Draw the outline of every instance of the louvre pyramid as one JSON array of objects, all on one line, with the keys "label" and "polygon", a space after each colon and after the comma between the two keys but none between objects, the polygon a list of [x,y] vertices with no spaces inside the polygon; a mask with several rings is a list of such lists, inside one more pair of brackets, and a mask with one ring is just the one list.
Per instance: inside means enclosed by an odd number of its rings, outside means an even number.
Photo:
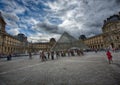
[{"label": "louvre pyramid", "polygon": [[51,49],[51,50],[56,51],[68,50],[72,48],[76,48],[83,49],[89,48],[83,43],[83,41],[78,40],[72,36],[70,35],[66,32],[64,32],[60,38]]}]

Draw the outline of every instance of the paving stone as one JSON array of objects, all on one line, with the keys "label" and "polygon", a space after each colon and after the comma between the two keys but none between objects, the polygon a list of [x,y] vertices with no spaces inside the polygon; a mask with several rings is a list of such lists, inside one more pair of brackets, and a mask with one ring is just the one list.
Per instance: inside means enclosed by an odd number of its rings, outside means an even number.
[{"label": "paving stone", "polygon": [[39,55],[33,56],[33,59],[30,60],[28,57],[17,58],[7,62],[8,61],[0,61],[0,85],[120,85],[120,80],[119,82],[120,74],[120,52],[115,53],[111,53],[113,54],[113,59],[114,63],[112,64],[108,64],[107,58],[105,54],[105,52],[99,52],[97,53],[91,52],[87,53],[86,52],[84,56],[65,57],[61,57],[58,59],[53,60],[49,60],[45,62],[41,62],[40,58],[39,60]]}]

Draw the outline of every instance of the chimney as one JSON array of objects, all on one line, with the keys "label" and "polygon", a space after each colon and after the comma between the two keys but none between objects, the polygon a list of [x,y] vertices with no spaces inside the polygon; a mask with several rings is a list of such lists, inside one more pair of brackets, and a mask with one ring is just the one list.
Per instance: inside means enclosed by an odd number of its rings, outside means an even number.
[{"label": "chimney", "polygon": [[106,23],[106,20],[104,20],[104,23]]},{"label": "chimney", "polygon": [[119,18],[120,16],[120,11],[118,14]]},{"label": "chimney", "polygon": [[0,10],[0,17],[3,18],[2,16],[2,12]]}]

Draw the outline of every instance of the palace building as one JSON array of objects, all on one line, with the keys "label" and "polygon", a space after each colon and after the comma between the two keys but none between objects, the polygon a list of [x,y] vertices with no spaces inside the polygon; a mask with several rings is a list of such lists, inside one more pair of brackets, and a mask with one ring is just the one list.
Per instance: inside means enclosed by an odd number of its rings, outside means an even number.
[{"label": "palace building", "polygon": [[[15,53],[19,54],[23,53],[34,52],[39,52],[40,50],[45,51],[50,51],[52,47],[56,44],[56,40],[53,38],[51,38],[49,42],[45,42],[31,43],[27,41],[27,37],[23,34],[21,33],[16,36],[13,36],[7,33],[5,29],[6,23],[3,18],[0,12],[0,54],[4,54]],[[105,20],[104,21],[103,27],[102,28],[102,32],[104,33],[99,34],[99,35],[88,38],[83,40],[84,43],[91,49],[102,49],[109,48],[120,49],[120,12],[119,14],[111,16]]]},{"label": "palace building", "polygon": [[23,34],[21,33],[15,36],[13,36],[7,33],[5,29],[6,23],[3,18],[1,14],[1,11],[0,14],[0,54],[7,54],[11,53],[20,54],[31,52],[38,52],[40,50],[49,51],[50,49],[55,43],[56,42],[54,38],[52,38],[51,37],[50,42],[45,42],[35,43],[31,43],[27,41],[27,37]]},{"label": "palace building", "polygon": [[102,31],[103,33],[96,36],[91,37],[84,40],[84,43],[88,45],[90,49],[103,49],[107,48],[116,49],[120,49],[120,11],[119,14],[111,16],[108,18],[106,19],[108,20],[104,20],[104,25],[103,23]]},{"label": "palace building", "polygon": [[103,35],[101,34],[96,36],[95,36],[85,39],[84,42],[90,49],[104,49],[105,48],[103,39]]},{"label": "palace building", "polygon": [[24,53],[27,48],[26,49],[27,45],[26,47],[25,42],[21,41],[17,38],[7,33],[5,29],[6,23],[3,18],[0,12],[0,54],[4,54],[15,53]]},{"label": "palace building", "polygon": [[57,41],[53,38],[51,38],[49,42],[43,42],[33,43],[31,47],[33,49],[31,50],[35,52],[42,51],[50,51],[50,50],[56,42]]}]

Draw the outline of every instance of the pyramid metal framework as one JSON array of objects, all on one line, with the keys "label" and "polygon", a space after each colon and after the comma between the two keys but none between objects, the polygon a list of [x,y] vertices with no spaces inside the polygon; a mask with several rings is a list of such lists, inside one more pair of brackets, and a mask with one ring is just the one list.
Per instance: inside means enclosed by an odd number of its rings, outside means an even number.
[{"label": "pyramid metal framework", "polygon": [[68,50],[73,48],[82,49],[87,49],[88,48],[83,42],[83,41],[78,40],[72,36],[70,35],[66,32],[64,32],[60,38],[51,49],[53,51],[59,51]]}]

